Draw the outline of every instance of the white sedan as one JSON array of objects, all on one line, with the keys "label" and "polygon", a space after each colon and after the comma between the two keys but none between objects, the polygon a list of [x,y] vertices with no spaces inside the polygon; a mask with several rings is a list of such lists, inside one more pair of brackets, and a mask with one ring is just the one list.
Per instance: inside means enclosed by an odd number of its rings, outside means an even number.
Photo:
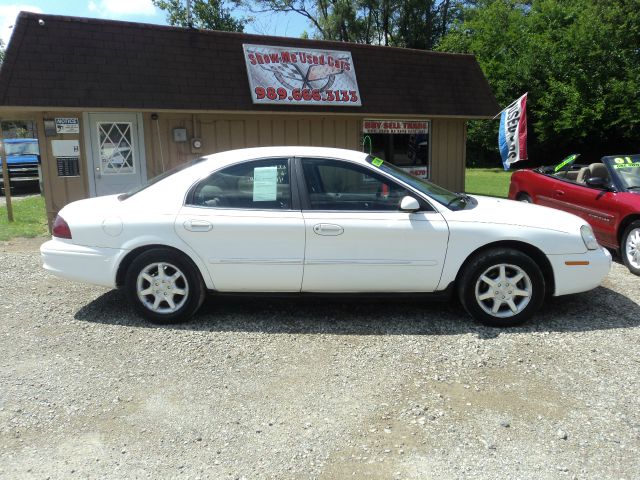
[{"label": "white sedan", "polygon": [[45,269],[61,277],[111,287],[123,287],[137,311],[152,322],[167,323],[189,319],[201,305],[207,292],[280,292],[325,294],[400,293],[440,296],[456,294],[467,311],[480,322],[496,326],[513,326],[532,316],[548,294],[556,296],[586,291],[598,286],[611,267],[611,255],[597,243],[589,225],[577,216],[534,205],[494,198],[453,193],[431,183],[412,176],[381,159],[355,151],[310,147],[272,147],[229,151],[201,158],[157,177],[141,189],[129,193],[77,201],[64,207],[54,222],[52,239],[40,248]]}]

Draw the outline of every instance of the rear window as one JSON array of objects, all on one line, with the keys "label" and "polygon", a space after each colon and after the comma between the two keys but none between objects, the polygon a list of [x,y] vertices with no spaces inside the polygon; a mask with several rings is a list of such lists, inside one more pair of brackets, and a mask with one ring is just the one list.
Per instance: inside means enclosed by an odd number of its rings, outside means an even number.
[{"label": "rear window", "polygon": [[118,198],[121,201],[125,200],[131,197],[153,185],[164,179],[165,179],[177,173],[201,162],[207,159],[205,157],[201,157],[191,161],[181,164],[156,176],[149,180],[145,183],[133,189],[126,193],[119,195]]}]

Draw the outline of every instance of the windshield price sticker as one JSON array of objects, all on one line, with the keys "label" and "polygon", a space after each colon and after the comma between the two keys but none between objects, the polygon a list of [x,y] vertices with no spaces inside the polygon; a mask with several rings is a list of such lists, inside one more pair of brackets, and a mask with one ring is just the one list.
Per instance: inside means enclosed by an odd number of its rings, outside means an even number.
[{"label": "windshield price sticker", "polygon": [[377,157],[373,159],[371,163],[375,166],[378,167],[379,167],[383,164],[383,160]]},{"label": "windshield price sticker", "polygon": [[615,169],[619,169],[636,167],[640,167],[640,163],[638,160],[638,156],[634,155],[633,157],[628,156],[622,157],[615,157],[613,160],[614,164],[612,165]]},{"label": "windshield price sticker", "polygon": [[359,91],[350,51],[315,50],[292,47],[284,47],[244,44],[243,49],[253,103],[261,104],[361,106]]}]

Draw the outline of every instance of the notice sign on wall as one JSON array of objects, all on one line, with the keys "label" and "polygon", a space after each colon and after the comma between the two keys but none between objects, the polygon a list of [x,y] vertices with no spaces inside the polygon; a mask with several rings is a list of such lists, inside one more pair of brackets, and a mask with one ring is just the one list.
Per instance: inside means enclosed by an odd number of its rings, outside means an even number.
[{"label": "notice sign on wall", "polygon": [[56,133],[61,134],[79,134],[79,118],[55,118]]},{"label": "notice sign on wall", "polygon": [[363,122],[363,134],[427,134],[428,130],[429,122],[425,120],[399,120],[395,119],[391,120],[377,119],[365,119]]},{"label": "notice sign on wall", "polygon": [[75,177],[79,176],[79,157],[56,157],[57,167],[57,173],[59,177]]},{"label": "notice sign on wall", "polygon": [[284,47],[244,44],[243,48],[253,103],[258,104],[308,105],[362,106],[354,67],[350,52],[327,50],[316,50],[293,47]]}]

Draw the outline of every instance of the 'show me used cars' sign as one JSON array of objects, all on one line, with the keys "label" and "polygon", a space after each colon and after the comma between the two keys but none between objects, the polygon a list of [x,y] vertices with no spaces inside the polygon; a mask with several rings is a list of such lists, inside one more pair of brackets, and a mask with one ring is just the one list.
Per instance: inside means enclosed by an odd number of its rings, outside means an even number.
[{"label": "'show me used cars' sign", "polygon": [[253,103],[260,104],[312,105],[362,106],[354,67],[350,52],[327,50],[316,50],[293,47],[284,47],[244,44],[243,48]]}]

